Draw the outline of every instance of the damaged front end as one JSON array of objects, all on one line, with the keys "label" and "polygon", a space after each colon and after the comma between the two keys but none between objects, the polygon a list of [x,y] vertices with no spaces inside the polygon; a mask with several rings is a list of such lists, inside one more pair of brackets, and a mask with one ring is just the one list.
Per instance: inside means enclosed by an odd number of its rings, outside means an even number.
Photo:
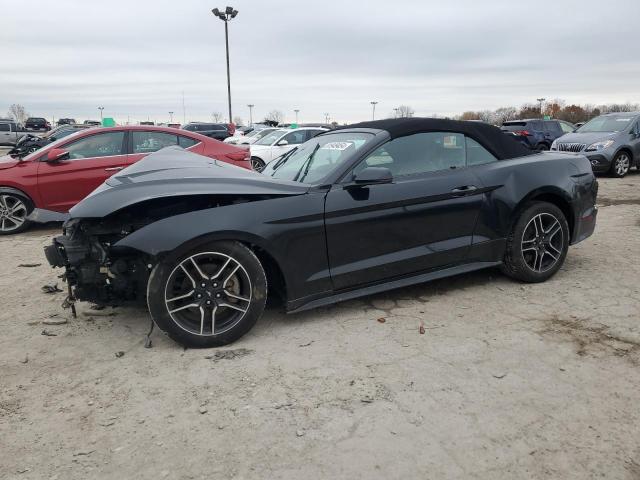
[{"label": "damaged front end", "polygon": [[135,226],[124,226],[121,221],[105,222],[82,219],[72,219],[63,226],[63,235],[54,238],[52,244],[45,248],[45,255],[49,263],[54,267],[66,268],[62,277],[69,285],[69,301],[78,300],[86,301],[101,305],[117,305],[129,301],[144,301],[146,286],[152,263],[139,252],[113,246],[116,242],[132,232]]}]

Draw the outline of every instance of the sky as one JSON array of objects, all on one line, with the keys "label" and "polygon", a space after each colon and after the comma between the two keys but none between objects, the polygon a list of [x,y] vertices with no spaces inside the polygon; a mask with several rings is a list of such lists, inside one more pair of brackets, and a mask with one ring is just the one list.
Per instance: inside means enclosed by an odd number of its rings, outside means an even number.
[{"label": "sky", "polygon": [[147,120],[167,122],[172,110],[174,121],[210,120],[213,111],[228,116],[224,34],[224,23],[210,13],[213,7],[234,6],[240,13],[229,24],[233,116],[249,120],[248,104],[254,104],[253,121],[261,120],[271,110],[281,110],[288,122],[295,121],[294,109],[300,109],[299,122],[320,122],[328,112],[330,119],[342,123],[371,119],[371,101],[377,101],[376,118],[388,117],[399,104],[410,105],[418,116],[455,115],[467,110],[481,110],[535,102],[536,97],[561,98],[571,103],[640,103],[640,58],[638,54],[640,6],[639,0],[398,0],[392,1],[366,0],[234,0],[229,5],[216,0],[31,0],[26,4],[15,0],[0,0],[2,19],[0,30],[0,117],[12,103],[22,104],[31,115],[49,118],[73,117],[80,121],[99,118],[98,106],[104,106],[104,115],[120,122]]}]

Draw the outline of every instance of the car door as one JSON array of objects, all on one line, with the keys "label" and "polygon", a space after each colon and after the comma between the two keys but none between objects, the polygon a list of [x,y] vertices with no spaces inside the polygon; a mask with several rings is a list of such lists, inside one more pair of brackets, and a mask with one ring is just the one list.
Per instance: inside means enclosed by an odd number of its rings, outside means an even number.
[{"label": "car door", "polygon": [[11,124],[7,123],[0,123],[0,144],[15,144],[14,132],[12,132]]},{"label": "car door", "polygon": [[[335,184],[327,194],[325,216],[327,242],[332,281],[335,289],[344,289],[456,264],[464,260],[471,243],[474,227],[482,202],[481,187],[477,178],[466,166],[465,135],[443,132],[428,132],[398,138],[386,143],[361,161],[345,183]],[[393,183],[362,186],[355,186],[349,181],[365,167],[387,167],[393,175]]]},{"label": "car door", "polygon": [[122,130],[99,131],[73,140],[58,147],[67,151],[69,155],[57,161],[51,162],[46,161],[46,152],[40,159],[38,170],[38,188],[44,208],[61,212],[65,212],[85,197],[112,175],[128,165],[128,160],[126,150],[126,132]]},{"label": "car door", "polygon": [[[272,160],[288,152],[297,146],[303,143],[307,140],[307,130],[294,130],[281,137],[270,149],[270,157],[267,162]],[[286,144],[278,145],[284,141]]]},{"label": "car door", "polygon": [[630,144],[632,148],[633,153],[633,157],[636,166],[640,168],[640,119],[637,119],[634,124],[631,130],[630,140]]}]

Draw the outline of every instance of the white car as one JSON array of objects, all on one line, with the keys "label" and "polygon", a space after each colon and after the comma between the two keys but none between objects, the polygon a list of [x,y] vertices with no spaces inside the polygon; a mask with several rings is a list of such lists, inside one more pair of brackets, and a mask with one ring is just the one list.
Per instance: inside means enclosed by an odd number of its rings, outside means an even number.
[{"label": "white car", "polygon": [[328,130],[324,128],[310,128],[282,129],[275,129],[250,145],[251,157],[251,163],[255,171],[262,171],[267,163],[289,151],[317,135]]}]

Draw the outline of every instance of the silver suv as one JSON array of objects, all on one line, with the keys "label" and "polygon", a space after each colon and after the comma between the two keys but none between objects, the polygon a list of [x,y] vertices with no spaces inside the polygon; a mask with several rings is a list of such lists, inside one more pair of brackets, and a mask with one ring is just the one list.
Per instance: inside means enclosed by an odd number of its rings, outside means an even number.
[{"label": "silver suv", "polygon": [[629,113],[610,113],[599,116],[586,123],[573,133],[566,134],[554,141],[551,147],[551,151],[559,151],[579,153],[587,157],[591,163],[594,172],[607,172],[616,177],[624,177],[631,167],[635,166],[640,170],[640,112],[631,112]]}]

